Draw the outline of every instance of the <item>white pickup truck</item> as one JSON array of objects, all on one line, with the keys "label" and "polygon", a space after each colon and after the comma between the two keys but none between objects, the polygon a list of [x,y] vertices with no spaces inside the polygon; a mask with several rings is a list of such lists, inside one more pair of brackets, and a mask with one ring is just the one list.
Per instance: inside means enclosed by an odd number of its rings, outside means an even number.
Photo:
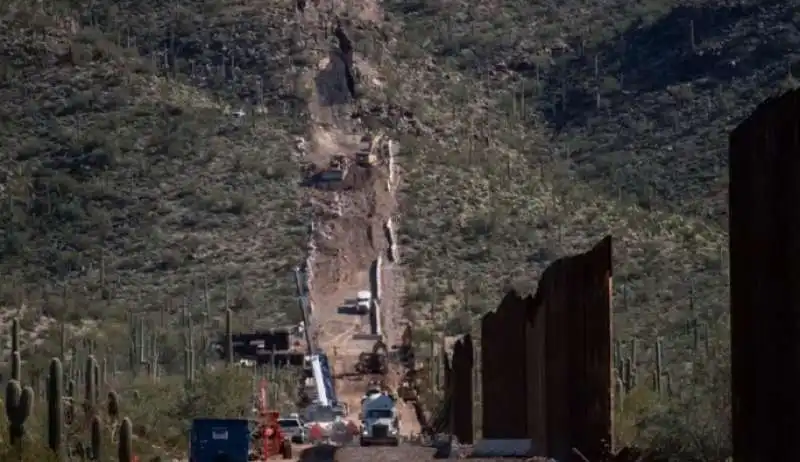
[{"label": "white pickup truck", "polygon": [[355,308],[358,314],[363,315],[368,314],[370,311],[372,296],[370,291],[358,291],[356,298],[356,304]]}]

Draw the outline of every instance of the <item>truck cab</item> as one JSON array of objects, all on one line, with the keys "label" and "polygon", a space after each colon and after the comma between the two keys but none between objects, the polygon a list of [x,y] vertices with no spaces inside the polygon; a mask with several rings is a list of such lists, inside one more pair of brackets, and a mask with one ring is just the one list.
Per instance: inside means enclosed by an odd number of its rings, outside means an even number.
[{"label": "truck cab", "polygon": [[370,313],[371,301],[371,297],[372,295],[370,291],[358,291],[356,299],[356,311],[362,315]]},{"label": "truck cab", "polygon": [[385,392],[375,393],[372,389],[362,399],[362,411],[361,413],[362,423],[360,442],[361,446],[382,445],[398,446],[399,442],[399,419],[394,398]]}]

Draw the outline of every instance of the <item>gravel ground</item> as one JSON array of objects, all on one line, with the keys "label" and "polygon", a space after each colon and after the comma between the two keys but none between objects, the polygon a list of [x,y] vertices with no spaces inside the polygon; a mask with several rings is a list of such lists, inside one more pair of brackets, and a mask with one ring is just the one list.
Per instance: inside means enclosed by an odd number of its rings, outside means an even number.
[{"label": "gravel ground", "polygon": [[[414,445],[404,444],[397,447],[369,447],[351,446],[347,447],[319,446],[306,449],[300,456],[299,461],[304,462],[402,462],[433,461],[435,449]],[[473,462],[492,462],[509,459],[487,459],[469,458]],[[454,454],[451,459],[465,458]]]}]

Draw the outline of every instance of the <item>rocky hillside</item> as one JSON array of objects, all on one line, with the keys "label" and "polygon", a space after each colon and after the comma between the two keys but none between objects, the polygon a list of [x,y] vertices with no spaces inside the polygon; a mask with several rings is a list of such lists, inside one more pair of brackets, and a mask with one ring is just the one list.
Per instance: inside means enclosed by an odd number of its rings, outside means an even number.
[{"label": "rocky hillside", "polygon": [[[399,141],[404,184],[400,193],[401,259],[407,270],[405,312],[422,324],[456,334],[469,330],[476,316],[495,306],[507,286],[530,289],[545,266],[564,253],[584,250],[608,232],[616,236],[616,334],[621,338],[639,337],[652,350],[653,337],[665,335],[670,365],[688,359],[686,321],[718,322],[727,304],[725,205],[727,132],[764,97],[796,84],[799,34],[798,1],[637,1],[548,2],[435,0],[322,2],[213,0],[94,2],[52,0],[38,4],[13,0],[0,6],[0,117],[7,122],[0,126],[0,268],[6,276],[0,289],[4,306],[21,306],[25,331],[34,332],[44,318],[121,320],[129,309],[221,306],[227,299],[243,325],[272,324],[294,318],[290,270],[304,258],[311,209],[302,185],[297,140],[314,138],[309,129],[342,119],[361,130],[384,130]],[[345,62],[344,79],[306,79],[333,61]],[[346,95],[345,101],[316,101],[321,94]],[[353,60],[338,59],[351,48]]]},{"label": "rocky hillside", "polygon": [[[356,57],[349,80],[358,99],[340,113],[367,127],[389,129],[401,142],[407,181],[403,194],[405,259],[414,269],[408,292],[410,311],[456,332],[467,328],[471,316],[493,307],[507,284],[530,285],[544,266],[562,253],[584,249],[607,231],[618,236],[617,292],[627,307],[617,321],[622,330],[650,334],[684,318],[690,292],[698,312],[719,312],[725,305],[725,132],[763,97],[793,83],[794,46],[799,36],[791,2],[558,3],[489,2],[476,6],[453,1],[387,2],[380,4],[334,5]],[[283,313],[292,305],[289,273],[305,246],[309,209],[302,199],[294,143],[308,131],[310,89],[300,76],[324,54],[342,51],[331,12],[290,2],[271,4],[222,0],[194,0],[171,5],[155,2],[91,3],[82,8],[59,0],[35,9],[22,2],[6,4],[2,19],[4,120],[0,145],[4,186],[2,266],[9,275],[2,289],[7,303],[24,297],[57,314],[65,284],[76,303],[75,317],[118,315],[126,304],[198,303],[206,294],[216,304],[225,297],[242,306]],[[453,307],[430,314],[430,305]]]},{"label": "rocky hillside", "polygon": [[108,309],[108,303],[151,305],[194,303],[206,286],[216,304],[227,294],[233,303],[282,313],[292,294],[289,274],[305,241],[306,221],[297,193],[298,171],[292,161],[292,134],[299,126],[292,107],[298,96],[290,92],[293,66],[302,58],[288,13],[248,3],[195,1],[174,5],[152,2],[90,3],[79,9],[68,2],[48,2],[43,9],[20,2],[3,10],[1,39],[3,54],[2,119],[11,121],[0,129],[3,239],[1,265],[6,276],[3,289],[8,299],[20,293],[57,311],[50,299],[59,299],[64,285],[82,311],[76,315],[108,318],[125,311]]}]

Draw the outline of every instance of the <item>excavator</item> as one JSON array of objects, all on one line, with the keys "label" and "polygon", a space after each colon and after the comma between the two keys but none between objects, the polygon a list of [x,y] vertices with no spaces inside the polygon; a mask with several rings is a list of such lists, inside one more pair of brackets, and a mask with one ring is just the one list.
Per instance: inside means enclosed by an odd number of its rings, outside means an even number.
[{"label": "excavator", "polygon": [[367,135],[364,136],[361,141],[362,145],[367,144],[367,148],[361,148],[356,154],[356,164],[362,167],[369,168],[377,164],[378,159],[376,151],[384,134],[380,133],[373,138],[371,138]]},{"label": "excavator", "polygon": [[386,345],[382,340],[378,340],[374,345],[371,352],[364,352],[360,354],[358,362],[355,368],[356,372],[362,374],[376,374],[385,375],[388,371],[388,350]]}]

